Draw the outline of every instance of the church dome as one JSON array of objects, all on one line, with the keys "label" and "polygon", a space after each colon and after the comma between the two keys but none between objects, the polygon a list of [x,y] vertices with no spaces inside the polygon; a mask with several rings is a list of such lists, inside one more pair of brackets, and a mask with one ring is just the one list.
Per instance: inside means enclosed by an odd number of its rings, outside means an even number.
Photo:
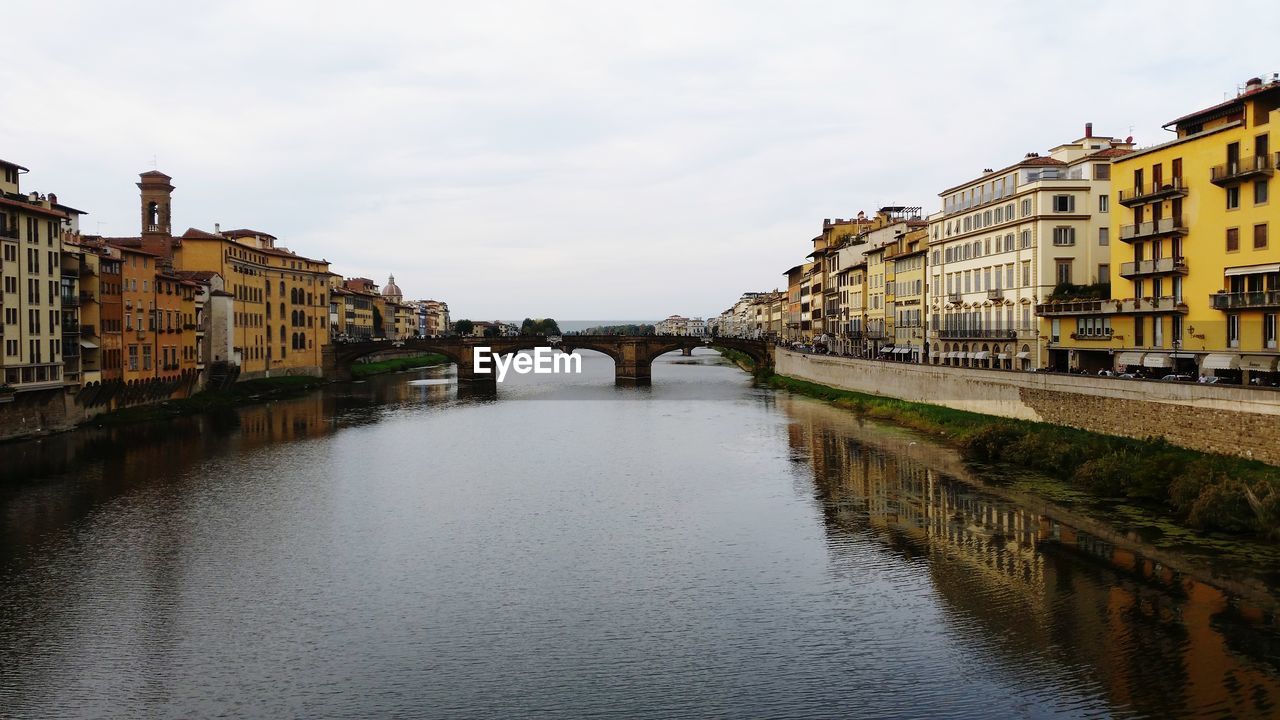
[{"label": "church dome", "polygon": [[395,282],[394,275],[390,275],[387,283],[382,290],[382,295],[385,297],[398,299],[403,297],[401,290]]}]

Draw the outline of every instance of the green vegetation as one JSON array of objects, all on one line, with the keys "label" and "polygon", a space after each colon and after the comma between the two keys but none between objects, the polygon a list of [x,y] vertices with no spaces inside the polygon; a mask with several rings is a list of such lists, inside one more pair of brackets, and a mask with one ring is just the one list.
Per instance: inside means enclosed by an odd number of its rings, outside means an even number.
[{"label": "green vegetation", "polygon": [[606,325],[590,327],[580,333],[586,335],[613,335],[634,336],[653,335],[656,331],[656,326],[649,324],[625,324],[623,325]]},{"label": "green vegetation", "polygon": [[716,348],[721,354],[725,358],[733,362],[741,368],[749,372],[754,372],[755,368],[755,361],[748,355],[736,350],[725,348]]},{"label": "green vegetation", "polygon": [[323,378],[299,375],[254,379],[236,383],[225,391],[204,391],[187,398],[123,408],[91,418],[85,424],[101,426],[120,425],[143,421],[159,420],[227,409],[273,400],[294,398],[304,395],[327,383]]},{"label": "green vegetation", "polygon": [[825,400],[870,418],[888,421],[940,437],[959,448],[968,461],[1038,471],[1090,496],[1120,505],[1136,506],[1199,530],[1255,536],[1280,542],[1280,468],[1235,457],[1208,454],[1171,445],[1163,439],[1129,439],[1053,425],[1014,420],[842,390],[774,374],[767,382],[774,387]]},{"label": "green vegetation", "polygon": [[550,318],[538,319],[525,318],[521,326],[520,335],[542,335],[546,336],[561,335],[561,332],[555,320]]},{"label": "green vegetation", "polygon": [[471,334],[474,330],[474,324],[472,321],[465,319],[456,321],[453,325],[453,330],[458,335],[466,336]]},{"label": "green vegetation", "polygon": [[365,363],[356,363],[351,368],[351,372],[354,379],[361,379],[376,375],[441,364],[449,361],[447,357],[439,354],[428,354],[414,357],[395,358],[381,361]]},{"label": "green vegetation", "polygon": [[1079,299],[1108,299],[1111,295],[1111,288],[1109,283],[1096,283],[1088,285],[1076,285],[1069,283],[1060,283],[1053,289],[1049,299],[1061,301]]}]

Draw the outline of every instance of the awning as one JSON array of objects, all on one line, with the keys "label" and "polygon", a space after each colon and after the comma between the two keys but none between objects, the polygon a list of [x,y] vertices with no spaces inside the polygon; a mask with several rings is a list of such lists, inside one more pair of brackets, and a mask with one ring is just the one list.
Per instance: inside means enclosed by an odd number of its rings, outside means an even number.
[{"label": "awning", "polygon": [[1172,366],[1172,360],[1166,353],[1148,353],[1144,355],[1142,363],[1144,367],[1153,368],[1168,368]]},{"label": "awning", "polygon": [[1141,366],[1143,363],[1143,358],[1144,354],[1139,352],[1121,352],[1116,357],[1116,362],[1117,366]]},{"label": "awning", "polygon": [[1266,372],[1276,372],[1278,357],[1274,355],[1245,355],[1240,358],[1239,367],[1242,369]]},{"label": "awning", "polygon": [[1000,360],[1006,360],[1010,359],[1010,355],[1006,353],[999,353],[996,357]]},{"label": "awning", "polygon": [[1240,356],[1232,354],[1209,354],[1205,358],[1201,365],[1201,370],[1222,370],[1239,369],[1240,365]]},{"label": "awning", "polygon": [[79,343],[81,348],[90,349],[98,349],[99,345],[91,340],[80,338]]},{"label": "awning", "polygon": [[1224,274],[1229,277],[1234,276],[1255,274],[1272,273],[1280,272],[1280,263],[1267,264],[1239,267],[1227,268]]},{"label": "awning", "polygon": [[879,353],[885,354],[892,353],[894,350],[893,346],[885,346],[880,348]]},{"label": "awning", "polygon": [[1030,352],[1026,351],[1016,353],[1015,357],[1018,359],[1028,359],[1030,356]]},{"label": "awning", "polygon": [[898,347],[894,349],[894,354],[907,354],[911,353],[911,347]]},{"label": "awning", "polygon": [[936,359],[940,358],[940,354],[937,352],[931,352],[929,356],[931,360],[932,359]]},{"label": "awning", "polygon": [[972,358],[978,360],[984,360],[990,357],[990,351],[979,351],[971,355]]}]

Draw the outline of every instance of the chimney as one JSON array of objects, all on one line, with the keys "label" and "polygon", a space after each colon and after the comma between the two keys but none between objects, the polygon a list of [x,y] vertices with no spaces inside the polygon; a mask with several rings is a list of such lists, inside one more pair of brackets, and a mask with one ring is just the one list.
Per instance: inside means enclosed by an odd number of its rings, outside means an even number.
[{"label": "chimney", "polygon": [[1246,81],[1244,93],[1247,94],[1257,90],[1262,86],[1262,81],[1260,77],[1253,77]]},{"label": "chimney", "polygon": [[1093,138],[1093,127],[1091,122],[1085,122],[1085,133],[1084,138]]},{"label": "chimney", "polygon": [[53,193],[48,193],[48,200],[52,206],[53,205],[57,204],[57,196]]},{"label": "chimney", "polygon": [[214,228],[214,234],[221,235],[220,223],[215,223]]}]

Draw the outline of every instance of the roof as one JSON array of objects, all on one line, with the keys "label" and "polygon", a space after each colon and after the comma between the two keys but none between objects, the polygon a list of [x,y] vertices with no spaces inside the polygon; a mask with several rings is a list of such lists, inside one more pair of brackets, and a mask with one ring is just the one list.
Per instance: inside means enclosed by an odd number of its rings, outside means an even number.
[{"label": "roof", "polygon": [[1182,124],[1194,120],[1205,120],[1214,119],[1228,114],[1238,106],[1242,107],[1245,100],[1280,88],[1280,83],[1274,82],[1265,84],[1254,90],[1245,92],[1235,97],[1165,123],[1162,127],[1166,128],[1170,126]]},{"label": "roof", "polygon": [[171,180],[171,177],[157,170],[153,170],[142,173],[140,173],[140,177],[149,178],[156,178],[160,179]]},{"label": "roof", "polygon": [[45,207],[27,202],[15,200],[4,197],[0,197],[0,204],[15,207],[31,213],[60,218],[66,218],[67,214],[59,210]]},{"label": "roof", "polygon": [[193,271],[189,270],[181,270],[174,273],[178,276],[184,279],[206,282],[213,277],[220,274],[214,271],[202,270]]},{"label": "roof", "polygon": [[0,165],[7,165],[18,169],[24,172],[29,172],[29,169],[15,163],[1,159],[0,160]]},{"label": "roof", "polygon": [[1066,166],[1067,163],[1048,156],[1038,156],[1025,157],[1020,161],[1001,169],[986,173],[976,178],[964,182],[940,192],[938,196],[943,196],[969,185],[987,180],[998,176],[1020,167],[1057,166]]},{"label": "roof", "polygon": [[194,228],[189,228],[180,236],[185,239],[222,239],[219,235]]},{"label": "roof", "polygon": [[1131,148],[1113,148],[1099,150],[1081,159],[1113,158],[1131,154],[1135,151]]},{"label": "roof", "polygon": [[232,238],[251,237],[255,236],[266,237],[273,239],[277,239],[275,236],[265,232],[249,229],[238,229],[223,231],[222,236],[226,238]]}]

